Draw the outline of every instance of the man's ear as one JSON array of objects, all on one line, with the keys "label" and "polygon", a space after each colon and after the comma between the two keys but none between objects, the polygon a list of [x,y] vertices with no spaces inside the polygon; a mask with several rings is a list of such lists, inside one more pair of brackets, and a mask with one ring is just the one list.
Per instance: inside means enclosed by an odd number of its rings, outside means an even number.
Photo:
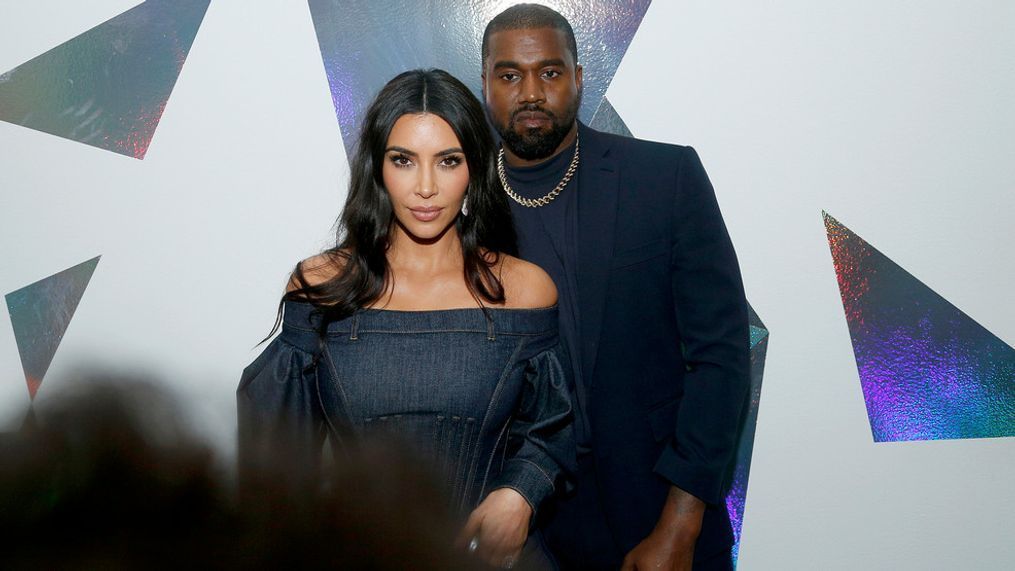
[{"label": "man's ear", "polygon": [[486,96],[486,76],[485,69],[481,74],[481,93],[485,104]]},{"label": "man's ear", "polygon": [[583,67],[580,65],[576,65],[575,74],[575,82],[578,92],[582,92],[583,76]]}]

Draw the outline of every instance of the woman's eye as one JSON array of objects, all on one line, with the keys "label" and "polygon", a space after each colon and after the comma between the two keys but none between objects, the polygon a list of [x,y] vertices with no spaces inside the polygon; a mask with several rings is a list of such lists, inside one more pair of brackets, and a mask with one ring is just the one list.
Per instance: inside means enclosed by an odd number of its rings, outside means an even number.
[{"label": "woman's eye", "polygon": [[463,162],[463,158],[459,156],[447,156],[442,159],[439,165],[446,168],[453,168],[458,166]]},{"label": "woman's eye", "polygon": [[412,162],[410,158],[404,155],[391,155],[390,158],[391,162],[397,167],[406,167],[411,166]]}]

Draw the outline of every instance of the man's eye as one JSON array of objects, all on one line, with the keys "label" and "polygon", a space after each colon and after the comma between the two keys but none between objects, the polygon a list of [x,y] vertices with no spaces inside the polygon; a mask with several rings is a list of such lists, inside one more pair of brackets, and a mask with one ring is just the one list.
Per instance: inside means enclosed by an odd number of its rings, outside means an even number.
[{"label": "man's eye", "polygon": [[501,75],[501,79],[505,80],[506,81],[513,81],[517,79],[518,75],[514,73],[506,73]]},{"label": "man's eye", "polygon": [[560,71],[554,70],[548,70],[543,73],[544,77],[551,78],[555,78],[561,75]]}]

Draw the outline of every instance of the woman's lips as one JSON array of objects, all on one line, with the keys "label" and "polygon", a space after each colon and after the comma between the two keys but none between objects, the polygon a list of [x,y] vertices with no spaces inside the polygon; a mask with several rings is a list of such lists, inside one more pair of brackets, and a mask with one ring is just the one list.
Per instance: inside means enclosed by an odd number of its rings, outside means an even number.
[{"label": "woman's lips", "polygon": [[439,216],[444,207],[418,207],[414,208],[410,208],[410,210],[416,219],[422,222],[427,222],[432,221],[439,217]]}]

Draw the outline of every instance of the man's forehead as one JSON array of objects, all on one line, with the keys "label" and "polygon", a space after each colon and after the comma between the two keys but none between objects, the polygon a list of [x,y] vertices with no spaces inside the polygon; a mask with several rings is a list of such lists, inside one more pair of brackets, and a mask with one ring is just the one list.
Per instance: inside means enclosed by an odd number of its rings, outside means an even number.
[{"label": "man's forehead", "polygon": [[528,59],[535,59],[540,60],[560,57],[566,60],[571,60],[567,38],[564,31],[549,27],[525,28],[502,30],[492,33],[488,40],[488,57],[491,64],[500,59],[509,59],[513,60]]}]

